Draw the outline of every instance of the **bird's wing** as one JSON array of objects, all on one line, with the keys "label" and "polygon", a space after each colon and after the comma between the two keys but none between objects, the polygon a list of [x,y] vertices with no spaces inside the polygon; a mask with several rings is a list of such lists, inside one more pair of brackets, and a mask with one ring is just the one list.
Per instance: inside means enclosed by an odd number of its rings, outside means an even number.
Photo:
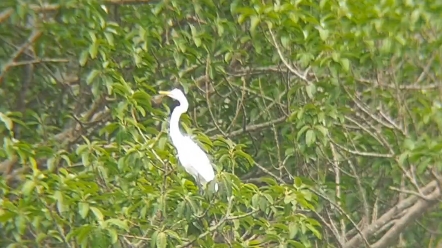
[{"label": "bird's wing", "polygon": [[181,145],[181,149],[177,149],[180,162],[187,172],[191,174],[195,177],[199,176],[200,178],[204,180],[204,184],[214,179],[214,171],[209,159],[205,152],[189,137],[185,137],[182,141],[183,141]]}]

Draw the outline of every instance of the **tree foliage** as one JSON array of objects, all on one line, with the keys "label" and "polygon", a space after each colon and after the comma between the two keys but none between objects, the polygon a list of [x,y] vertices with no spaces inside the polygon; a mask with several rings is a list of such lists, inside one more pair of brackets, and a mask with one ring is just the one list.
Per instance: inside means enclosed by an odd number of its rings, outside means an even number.
[{"label": "tree foliage", "polygon": [[[79,247],[346,247],[435,247],[441,240],[441,185],[442,116],[440,90],[442,4],[436,1],[254,1],[178,1],[118,0],[18,1],[7,0],[0,2],[0,135],[0,170],[4,176],[0,179],[0,245],[7,247]],[[175,103],[157,96],[158,90],[168,90],[174,87],[183,88],[190,102],[190,111],[181,118],[181,127],[209,153],[218,173],[216,179],[222,187],[217,194],[210,190],[200,196],[193,180],[179,165],[168,137],[168,117]]]}]

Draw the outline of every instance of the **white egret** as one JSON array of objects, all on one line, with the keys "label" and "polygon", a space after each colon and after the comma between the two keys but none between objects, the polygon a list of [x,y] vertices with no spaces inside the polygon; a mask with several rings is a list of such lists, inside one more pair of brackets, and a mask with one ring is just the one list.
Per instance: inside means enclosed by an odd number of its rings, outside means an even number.
[{"label": "white egret", "polygon": [[[180,116],[188,110],[188,102],[183,92],[178,89],[174,89],[171,91],[159,91],[159,94],[168,96],[178,101],[180,105],[174,108],[171,117],[169,134],[173,144],[177,151],[179,160],[181,164],[189,174],[191,174],[200,185],[205,185],[214,179],[215,175],[213,168],[207,155],[191,138],[182,134],[179,129],[179,122]],[[215,191],[218,191],[218,184],[214,183]]]}]

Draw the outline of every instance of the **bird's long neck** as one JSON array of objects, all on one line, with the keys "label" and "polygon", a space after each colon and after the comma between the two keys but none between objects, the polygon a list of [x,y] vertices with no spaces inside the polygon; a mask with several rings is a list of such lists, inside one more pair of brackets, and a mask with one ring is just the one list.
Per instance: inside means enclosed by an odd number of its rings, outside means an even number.
[{"label": "bird's long neck", "polygon": [[181,105],[175,108],[171,116],[170,125],[170,136],[174,145],[176,146],[181,143],[179,141],[185,136],[180,132],[179,125],[179,120],[181,115],[186,112],[188,108],[188,104],[184,103],[185,104],[181,103]]}]

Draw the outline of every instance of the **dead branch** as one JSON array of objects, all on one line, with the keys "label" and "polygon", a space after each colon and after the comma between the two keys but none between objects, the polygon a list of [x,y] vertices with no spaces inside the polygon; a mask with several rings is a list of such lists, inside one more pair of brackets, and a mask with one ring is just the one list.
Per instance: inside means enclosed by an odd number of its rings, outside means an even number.
[{"label": "dead branch", "polygon": [[413,222],[423,215],[426,211],[440,202],[436,201],[436,200],[441,198],[441,191],[437,186],[434,191],[430,195],[426,196],[432,200],[427,200],[419,199],[412,207],[408,209],[406,214],[401,218],[395,222],[395,223],[382,237],[382,238],[372,245],[372,248],[377,248],[388,247],[392,245],[397,239],[399,235],[408,225],[408,224]]},{"label": "dead branch", "polygon": [[[344,245],[344,248],[355,248],[360,246],[363,238],[370,238],[381,228],[392,221],[400,213],[406,211],[405,215],[398,219],[392,229],[385,234],[373,247],[386,247],[394,240],[398,238],[399,233],[406,228],[407,224],[415,220],[428,210],[432,206],[438,202],[436,201],[433,202],[424,200],[417,196],[411,196],[397,204],[375,221],[362,230],[363,233],[357,234]],[[434,180],[421,189],[421,192],[432,199],[436,199],[441,197],[441,193],[437,186],[436,180]],[[383,243],[383,246],[379,245]]]}]

